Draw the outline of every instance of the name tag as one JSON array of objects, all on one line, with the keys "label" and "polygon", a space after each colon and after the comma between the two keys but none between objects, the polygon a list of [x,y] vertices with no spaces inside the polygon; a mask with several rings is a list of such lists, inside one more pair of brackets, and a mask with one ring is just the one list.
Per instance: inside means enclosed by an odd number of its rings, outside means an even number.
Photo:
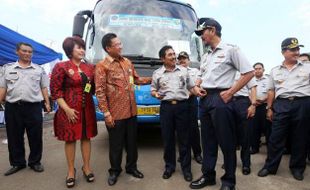
[{"label": "name tag", "polygon": [[84,92],[89,93],[91,89],[91,85],[92,84],[88,83],[85,85]]},{"label": "name tag", "polygon": [[129,76],[129,80],[130,84],[134,84],[134,80],[133,76]]}]

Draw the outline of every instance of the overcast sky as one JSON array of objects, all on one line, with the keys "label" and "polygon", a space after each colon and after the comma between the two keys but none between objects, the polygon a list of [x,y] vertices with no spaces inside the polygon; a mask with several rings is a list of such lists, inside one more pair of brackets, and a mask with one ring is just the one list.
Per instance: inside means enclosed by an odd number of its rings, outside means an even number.
[{"label": "overcast sky", "polygon": [[[287,37],[297,37],[300,43],[306,45],[300,52],[310,52],[310,0],[300,0],[296,1],[290,0],[185,0],[193,6],[197,13],[198,17],[212,17],[219,21],[222,26],[222,39],[226,42],[238,45],[245,54],[251,63],[259,62],[263,62],[268,70],[281,63],[282,59],[281,51],[280,47],[281,41]],[[93,8],[97,0],[1,0],[0,13],[0,23],[5,26],[52,48],[57,51],[62,52],[61,45],[64,38],[72,34],[73,17],[78,11]]]}]

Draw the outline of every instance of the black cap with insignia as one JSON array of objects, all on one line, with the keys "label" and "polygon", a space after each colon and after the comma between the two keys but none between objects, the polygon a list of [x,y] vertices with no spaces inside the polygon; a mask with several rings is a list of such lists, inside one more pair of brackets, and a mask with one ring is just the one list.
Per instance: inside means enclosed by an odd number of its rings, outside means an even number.
[{"label": "black cap with insignia", "polygon": [[201,36],[204,30],[208,28],[213,28],[213,27],[217,30],[215,31],[221,32],[222,27],[221,26],[215,19],[211,18],[200,18],[198,21],[197,25],[197,29],[195,31],[196,35]]},{"label": "black cap with insignia", "polygon": [[304,47],[304,45],[300,45],[297,38],[293,37],[289,37],[291,38],[287,38],[282,41],[281,46],[282,51],[284,50],[297,48],[298,47]]}]

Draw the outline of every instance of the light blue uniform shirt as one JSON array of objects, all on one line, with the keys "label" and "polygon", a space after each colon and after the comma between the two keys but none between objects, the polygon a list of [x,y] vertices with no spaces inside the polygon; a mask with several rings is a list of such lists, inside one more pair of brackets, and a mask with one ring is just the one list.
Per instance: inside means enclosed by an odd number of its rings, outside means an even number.
[{"label": "light blue uniform shirt", "polygon": [[275,67],[271,70],[270,75],[268,86],[268,89],[275,90],[275,97],[285,98],[294,97],[301,97],[310,96],[310,64],[308,64],[302,63],[298,61],[290,71],[283,65],[280,65]]},{"label": "light blue uniform shirt", "polygon": [[224,43],[221,41],[213,52],[211,49],[202,57],[202,61],[200,69],[202,82],[201,87],[204,88],[215,88],[220,89],[231,88],[234,82],[235,78],[236,71],[240,71],[241,75],[254,70],[250,64],[238,47],[236,46]]},{"label": "light blue uniform shirt", "polygon": [[32,63],[26,68],[21,67],[18,62],[13,63],[9,63],[3,66],[0,76],[0,87],[5,88],[7,92],[6,95],[6,101],[13,103],[18,101],[35,102],[40,102],[43,100],[42,89],[49,86],[49,82],[48,77],[42,67],[36,64]]},{"label": "light blue uniform shirt", "polygon": [[195,86],[194,82],[191,78],[189,74],[188,69],[182,66],[176,65],[175,69],[172,71],[167,71],[164,66],[161,67],[153,72],[151,87],[151,91],[155,90],[156,91],[160,93],[165,95],[163,99],[161,100],[185,100],[189,98],[189,91],[187,91]]},{"label": "light blue uniform shirt", "polygon": [[[257,85],[257,84],[254,78],[252,78],[246,85],[233,95],[236,96],[249,96],[249,95],[251,88],[256,87]],[[238,71],[236,74],[235,81],[235,83],[239,80],[241,75],[240,74]]]},{"label": "light blue uniform shirt", "polygon": [[265,100],[267,98],[268,86],[269,77],[266,75],[264,75],[260,78],[253,77],[255,78],[252,78],[256,81],[257,85],[256,92],[257,90],[256,97],[259,100]]}]

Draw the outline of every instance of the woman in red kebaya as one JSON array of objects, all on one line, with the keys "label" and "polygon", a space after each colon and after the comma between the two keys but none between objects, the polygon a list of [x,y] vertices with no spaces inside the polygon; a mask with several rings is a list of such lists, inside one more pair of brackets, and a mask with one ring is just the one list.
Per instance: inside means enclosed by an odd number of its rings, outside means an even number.
[{"label": "woman in red kebaya", "polygon": [[75,186],[75,175],[76,171],[74,165],[77,139],[81,141],[81,150],[83,161],[82,170],[87,182],[94,182],[94,175],[91,170],[90,166],[91,144],[90,139],[97,135],[97,128],[94,103],[92,97],[95,89],[94,82],[94,65],[86,63],[82,61],[85,54],[85,43],[80,37],[67,37],[63,43],[63,48],[69,60],[62,62],[56,64],[52,72],[50,86],[52,98],[57,101],[59,108],[56,113],[54,119],[54,126],[55,136],[60,140],[65,141],[65,151],[68,167],[68,174],[66,178],[66,184],[68,188]]}]

